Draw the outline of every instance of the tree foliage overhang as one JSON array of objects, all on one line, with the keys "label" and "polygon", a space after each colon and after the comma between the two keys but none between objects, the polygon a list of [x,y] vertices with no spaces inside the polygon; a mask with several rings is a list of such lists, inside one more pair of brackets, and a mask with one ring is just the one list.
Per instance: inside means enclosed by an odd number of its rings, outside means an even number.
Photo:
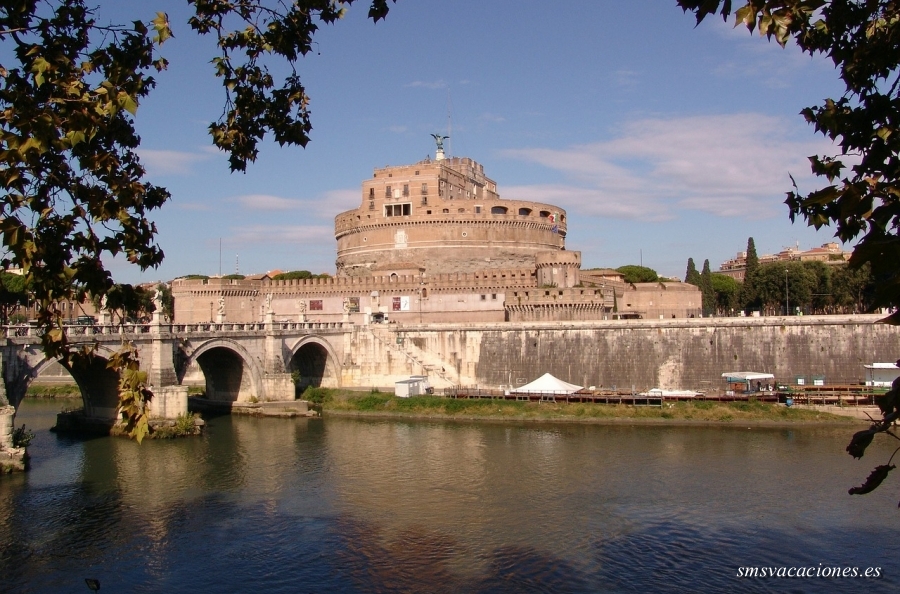
[{"label": "tree foliage overhang", "polygon": [[[803,194],[795,183],[786,200],[792,221],[799,217],[815,228],[834,225],[836,237],[845,242],[856,241],[849,265],[854,267],[871,266],[874,283],[873,308],[900,306],[900,120],[900,0],[750,0],[736,9],[732,0],[676,0],[683,9],[695,13],[698,24],[710,15],[735,16],[735,26],[744,26],[785,46],[792,40],[805,53],[830,57],[846,87],[842,97],[825,99],[821,105],[804,108],[800,113],[819,132],[827,136],[841,149],[838,155],[810,155],[811,171],[826,181],[825,187]],[[846,451],[860,459],[876,433],[886,433],[900,440],[891,430],[900,416],[900,379],[887,394],[877,400],[883,417],[853,437]],[[875,468],[863,485],[850,489],[851,494],[865,494],[875,489],[895,466],[889,463]],[[883,321],[900,325],[900,309]],[[848,167],[844,162],[849,156],[855,163]]]},{"label": "tree foliage overhang", "polygon": [[[140,308],[140,295],[131,285],[116,285],[103,259],[123,255],[142,270],[158,266],[165,255],[156,242],[157,229],[149,216],[171,197],[164,188],[148,183],[136,150],[140,142],[134,123],[140,103],[156,85],[152,74],[166,68],[167,62],[158,50],[173,35],[167,15],[159,12],[149,23],[139,20],[127,25],[105,24],[85,0],[6,0],[0,4],[0,231],[2,269],[22,268],[38,309],[37,318],[46,355],[71,361],[91,353],[72,350],[67,342],[59,302],[104,299],[107,307],[129,311]],[[221,79],[225,96],[221,117],[209,126],[213,144],[228,154],[231,171],[243,171],[258,155],[258,143],[270,134],[278,143],[305,146],[309,139],[308,97],[294,66],[297,60],[312,49],[312,39],[320,23],[333,24],[355,0],[188,0],[194,13],[188,24],[199,33],[216,35],[219,54],[213,58],[213,74]],[[279,84],[263,62],[268,55],[287,62],[291,71]],[[369,17],[376,22],[387,15],[389,0],[371,0]]]},{"label": "tree foliage overhang", "polygon": [[[695,13],[698,24],[707,16],[719,14],[726,20],[733,14],[736,26],[744,26],[784,46],[793,41],[802,51],[811,55],[825,55],[833,61],[845,86],[842,97],[825,99],[821,105],[804,108],[800,113],[815,129],[833,140],[841,154],[809,156],[812,172],[826,181],[825,187],[803,194],[796,185],[786,196],[791,219],[802,218],[816,228],[834,225],[836,237],[845,242],[857,241],[850,263],[855,268],[869,262],[876,281],[875,308],[900,305],[900,142],[900,2],[893,0],[752,0],[736,8],[732,0],[677,0],[682,9]],[[894,313],[885,322],[900,324],[900,314]],[[854,163],[850,167],[844,163],[848,156]]]}]

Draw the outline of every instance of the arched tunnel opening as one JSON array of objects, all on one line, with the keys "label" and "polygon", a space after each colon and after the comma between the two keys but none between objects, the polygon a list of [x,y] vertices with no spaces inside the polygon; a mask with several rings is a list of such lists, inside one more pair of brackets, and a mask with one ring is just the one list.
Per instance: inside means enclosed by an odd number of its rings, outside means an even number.
[{"label": "arched tunnel opening", "polygon": [[[251,388],[249,378],[244,368],[244,363],[240,355],[225,347],[215,347],[203,353],[197,358],[197,362],[205,378],[205,394],[208,399],[221,402],[232,402],[249,400]],[[245,398],[241,398],[242,393],[248,396]]]},{"label": "arched tunnel opening", "polygon": [[290,363],[290,369],[295,385],[295,396],[299,398],[307,387],[335,387],[337,383],[328,364],[328,352],[323,346],[315,343],[308,343],[299,348],[292,357]]}]

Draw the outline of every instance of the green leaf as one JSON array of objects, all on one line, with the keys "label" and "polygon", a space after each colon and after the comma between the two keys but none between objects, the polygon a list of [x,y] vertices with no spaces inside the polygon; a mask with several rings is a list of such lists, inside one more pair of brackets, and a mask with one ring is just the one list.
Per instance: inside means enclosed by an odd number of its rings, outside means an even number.
[{"label": "green leaf", "polygon": [[39,56],[33,61],[31,71],[35,74],[34,78],[36,86],[41,87],[45,81],[44,73],[48,71],[51,67],[44,57]]},{"label": "green leaf", "polygon": [[152,20],[153,27],[156,32],[154,39],[155,42],[160,45],[173,36],[170,28],[167,14],[163,12],[157,12],[156,18]]},{"label": "green leaf", "polygon": [[84,132],[79,130],[80,131],[71,131],[67,133],[64,138],[67,144],[70,148],[75,146],[80,143],[85,141],[85,136]]},{"label": "green leaf", "polygon": [[118,93],[116,100],[118,107],[124,109],[133,115],[135,115],[138,107],[137,103],[133,96],[123,91]]}]

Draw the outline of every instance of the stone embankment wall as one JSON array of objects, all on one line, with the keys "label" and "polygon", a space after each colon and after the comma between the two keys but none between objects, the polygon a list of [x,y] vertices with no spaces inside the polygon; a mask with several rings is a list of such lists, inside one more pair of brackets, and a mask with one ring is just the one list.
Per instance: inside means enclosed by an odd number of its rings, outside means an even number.
[{"label": "stone embankment wall", "polygon": [[[864,364],[895,361],[900,357],[900,328],[874,323],[883,316],[865,315],[861,316],[828,316],[575,322],[405,326],[390,330],[396,335],[370,341],[359,335],[355,347],[360,367],[355,372],[370,385],[391,385],[393,374],[427,373],[437,387],[455,384],[495,387],[524,384],[547,372],[575,385],[644,390],[655,387],[707,390],[725,388],[720,374],[731,371],[756,371],[774,373],[778,382],[792,382],[795,376],[824,376],[829,384],[857,384],[865,378]],[[375,342],[378,346],[378,353],[365,352]]]}]

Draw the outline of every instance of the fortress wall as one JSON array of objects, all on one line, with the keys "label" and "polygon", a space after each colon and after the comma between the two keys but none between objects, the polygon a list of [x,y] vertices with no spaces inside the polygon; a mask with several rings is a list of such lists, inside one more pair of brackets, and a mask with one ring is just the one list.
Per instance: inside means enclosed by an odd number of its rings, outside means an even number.
[{"label": "fortress wall", "polygon": [[[795,375],[824,375],[830,384],[856,384],[865,378],[863,364],[895,361],[900,355],[900,328],[874,323],[883,316],[865,315],[861,316],[830,316],[702,319],[535,323],[402,328],[406,337],[405,348],[423,360],[438,360],[452,377],[452,382],[487,387],[525,383],[548,371],[566,381],[586,386],[646,389],[656,387],[707,390],[725,387],[720,374],[730,371],[757,371],[774,373],[779,382],[792,382]],[[448,385],[435,376],[435,386]]]}]

